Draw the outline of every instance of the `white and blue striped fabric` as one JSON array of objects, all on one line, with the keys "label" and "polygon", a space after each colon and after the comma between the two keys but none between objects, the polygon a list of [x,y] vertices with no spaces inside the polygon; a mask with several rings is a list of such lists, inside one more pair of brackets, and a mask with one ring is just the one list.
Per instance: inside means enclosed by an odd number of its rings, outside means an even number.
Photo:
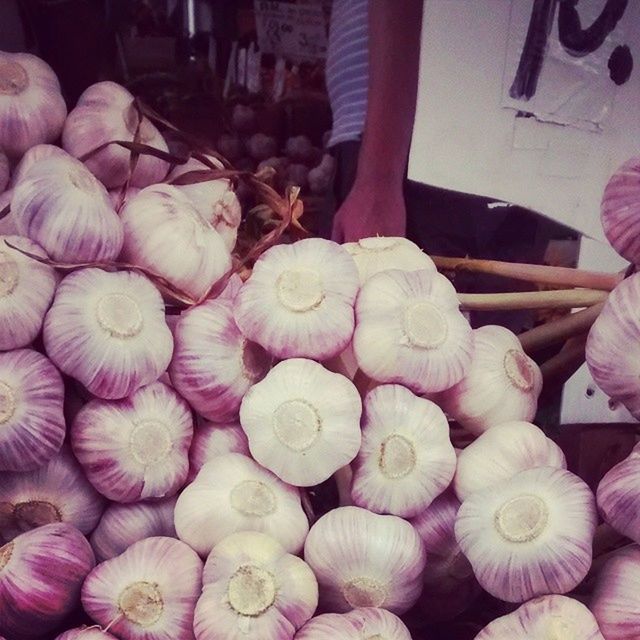
[{"label": "white and blue striped fabric", "polygon": [[333,0],[326,67],[326,82],[333,115],[333,125],[329,147],[345,141],[358,140],[363,132],[367,105],[368,67],[368,0]]}]

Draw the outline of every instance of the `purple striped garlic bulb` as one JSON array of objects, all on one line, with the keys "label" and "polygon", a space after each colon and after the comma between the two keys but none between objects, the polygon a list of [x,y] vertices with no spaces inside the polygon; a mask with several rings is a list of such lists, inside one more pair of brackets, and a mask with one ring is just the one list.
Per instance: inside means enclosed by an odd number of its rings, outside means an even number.
[{"label": "purple striped garlic bulb", "polygon": [[400,385],[380,385],[368,393],[364,400],[364,416],[362,430],[362,444],[353,464],[354,471],[351,495],[355,504],[378,513],[386,513],[406,517],[415,516],[424,509],[449,486],[456,469],[456,455],[449,438],[449,426],[445,415],[437,405],[430,401],[419,397]]},{"label": "purple striped garlic bulb", "polygon": [[[27,238],[15,235],[0,236],[0,350],[9,350],[29,346],[40,333],[45,315],[53,299],[57,281],[55,270],[51,267],[25,255],[20,251],[25,251],[43,258],[48,257],[39,245]],[[13,249],[7,243],[18,249]]]},{"label": "purple striped garlic bulb", "polygon": [[[110,144],[99,151],[88,155],[102,145],[115,141],[132,142],[139,124],[139,142],[165,152],[169,150],[164,139],[155,126],[144,116],[141,121],[131,93],[117,83],[105,81],[90,86],[80,97],[75,108],[70,112],[65,124],[62,136],[62,143],[65,150],[72,155],[83,160],[91,172],[108,188],[115,188],[125,183],[130,174],[130,151],[118,145]],[[131,181],[132,186],[143,187],[163,181],[170,167],[167,162],[151,155],[140,154]]]},{"label": "purple striped garlic bulb", "polygon": [[423,543],[415,529],[406,521],[396,516],[378,515],[358,507],[340,507],[325,514],[311,528],[304,545],[304,558],[314,571],[320,586],[320,603],[324,610],[335,612],[345,612],[358,607],[381,607],[399,615],[410,609],[419,597],[422,587],[422,574],[425,567],[426,557]]},{"label": "purple striped garlic bulb", "polygon": [[492,595],[508,602],[522,602],[540,595],[567,593],[577,586],[587,574],[592,562],[592,541],[597,521],[597,516],[594,497],[589,488],[580,478],[563,469],[541,467],[520,472],[507,480],[483,490],[473,492],[462,504],[458,512],[455,527],[456,538],[463,552],[471,564],[480,585]]},{"label": "purple striped garlic bulb", "polygon": [[65,523],[53,523],[25,532],[0,548],[0,632],[9,638],[41,636],[56,627],[61,620],[77,606],[83,581],[95,564],[93,552],[85,537],[72,525]]},{"label": "purple striped garlic bulb", "polygon": [[605,640],[593,615],[586,606],[577,600],[559,595],[549,595],[530,600],[513,612],[496,619],[490,623],[476,636],[474,640]]},{"label": "purple striped garlic bulb", "polygon": [[142,386],[156,381],[168,367],[173,349],[173,338],[165,320],[163,300],[158,290],[144,275],[131,271],[107,272],[95,267],[76,271],[66,276],[59,286],[52,306],[45,318],[43,336],[47,354],[62,371],[81,382],[97,398],[112,399],[124,398]]},{"label": "purple striped garlic bulb", "polygon": [[302,559],[289,553],[273,538],[262,533],[252,531],[235,533],[226,537],[213,548],[205,564],[203,575],[203,589],[195,610],[194,631],[197,640],[241,640],[247,638],[293,640],[297,630],[311,618],[318,604],[318,583],[312,570]]},{"label": "purple striped garlic bulb", "polygon": [[192,406],[196,412],[211,421],[224,422],[237,419],[243,397],[252,385],[264,378],[272,364],[272,357],[259,345],[244,338],[233,319],[233,301],[216,299],[207,301],[182,313],[174,332],[175,347],[169,371],[172,383],[178,391]]},{"label": "purple striped garlic bulb", "polygon": [[558,445],[545,435],[543,431],[531,423],[514,421],[494,426],[482,434],[459,453],[453,487],[459,499],[463,501],[474,492],[485,489],[508,479],[522,471],[539,467],[566,469],[567,465],[564,454]]},{"label": "purple striped garlic bulb", "polygon": [[170,185],[159,184],[148,187],[126,202],[120,213],[125,232],[123,255],[124,259],[166,279],[172,285],[196,299],[205,296],[212,287],[231,267],[231,256],[220,235],[202,216],[183,192]]},{"label": "purple striped garlic bulb", "polygon": [[28,471],[43,466],[57,454],[62,445],[66,430],[63,410],[64,396],[64,384],[58,371],[46,357],[33,350],[23,349],[0,354],[0,471]]},{"label": "purple striped garlic bulb", "polygon": [[346,613],[338,614],[322,614],[311,619],[295,636],[296,640],[355,640],[370,639],[379,640],[411,640],[410,632],[400,618],[385,609],[370,607],[355,609]]},{"label": "purple striped garlic bulb", "polygon": [[516,335],[504,327],[488,324],[473,331],[474,349],[471,365],[462,379],[456,384],[438,396],[437,401],[447,414],[472,433],[479,434],[495,425],[511,421],[533,421],[537,408],[537,403],[542,387],[542,375],[536,363],[525,354]]},{"label": "purple striped garlic bulb", "polygon": [[76,415],[70,433],[72,447],[89,480],[100,493],[111,500],[125,503],[172,496],[182,487],[188,472],[188,453],[193,434],[193,417],[189,406],[172,388],[160,382],[156,382],[139,389],[128,397],[120,400],[91,399]]},{"label": "purple striped garlic bulb", "polygon": [[8,159],[6,155],[5,155],[0,148],[0,194],[6,189],[10,179],[10,168]]},{"label": "purple striped garlic bulb", "polygon": [[353,339],[354,352],[359,366],[366,375],[379,382],[393,382],[403,384],[419,394],[442,391],[459,382],[470,367],[473,348],[472,329],[460,310],[456,291],[447,278],[431,269],[406,272],[394,269],[379,273],[369,278],[362,287],[356,305],[356,327]]},{"label": "purple striped garlic bulb", "polygon": [[240,422],[248,438],[250,451],[256,461],[287,483],[300,487],[317,485],[326,480],[338,469],[350,463],[357,454],[361,444],[360,418],[362,405],[358,391],[349,379],[339,374],[331,372],[315,361],[298,358],[279,362],[262,380],[251,387],[244,397],[240,409]]},{"label": "purple striped garlic bulb", "polygon": [[61,133],[67,114],[66,104],[61,94],[59,82],[51,67],[41,59],[28,53],[9,53],[0,51],[0,150],[10,157],[18,158],[36,144],[55,141]]},{"label": "purple striped garlic bulb", "polygon": [[100,261],[107,262],[115,260],[119,255],[123,242],[123,227],[109,200],[108,193],[83,164],[73,158],[54,156],[38,161],[28,169],[13,191],[11,208],[19,232],[40,244],[53,260],[71,263]]},{"label": "purple striped garlic bulb", "polygon": [[81,626],[66,631],[56,637],[55,640],[117,640],[115,636],[97,626],[88,627],[86,626]]},{"label": "purple striped garlic bulb", "polygon": [[13,188],[24,179],[30,169],[39,162],[50,157],[69,158],[69,154],[59,147],[51,144],[38,144],[27,150],[16,166],[11,178],[10,186]]},{"label": "purple striped garlic bulb", "polygon": [[226,536],[239,531],[256,531],[273,536],[289,553],[297,553],[301,550],[309,528],[308,520],[302,508],[300,492],[297,488],[287,485],[247,456],[237,453],[228,453],[214,458],[203,466],[193,482],[182,491],[177,501],[174,514],[175,527],[179,538],[204,557]]},{"label": "purple striped garlic bulb", "polygon": [[193,619],[196,602],[200,594],[202,583],[202,562],[194,551],[178,540],[165,537],[150,537],[133,544],[122,554],[98,565],[88,576],[82,588],[82,606],[89,616],[103,627],[107,627],[116,637],[131,640],[193,640]]},{"label": "purple striped garlic bulb", "polygon": [[251,275],[235,298],[234,311],[236,323],[246,338],[262,345],[267,351],[280,358],[303,357],[322,360],[330,358],[341,352],[350,342],[354,327],[354,305],[359,286],[358,272],[354,261],[340,245],[324,239],[310,238],[287,245],[277,245],[268,250],[257,260]]}]

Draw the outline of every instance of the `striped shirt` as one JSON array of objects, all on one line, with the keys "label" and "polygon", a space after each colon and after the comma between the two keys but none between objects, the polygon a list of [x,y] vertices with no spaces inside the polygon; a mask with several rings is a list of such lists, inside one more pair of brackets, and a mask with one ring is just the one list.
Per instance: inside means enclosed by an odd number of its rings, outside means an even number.
[{"label": "striped shirt", "polygon": [[329,147],[341,142],[359,139],[363,133],[367,106],[368,66],[368,0],[333,0],[326,67],[326,81],[333,117],[333,124]]}]

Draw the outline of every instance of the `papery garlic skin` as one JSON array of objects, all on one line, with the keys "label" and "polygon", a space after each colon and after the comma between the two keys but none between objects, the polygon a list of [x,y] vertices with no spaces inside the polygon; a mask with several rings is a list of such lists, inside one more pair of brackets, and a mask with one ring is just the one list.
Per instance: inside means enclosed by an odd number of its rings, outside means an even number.
[{"label": "papery garlic skin", "polygon": [[55,456],[62,446],[66,430],[63,410],[64,396],[64,386],[60,375],[55,367],[46,357],[35,351],[24,349],[0,354],[0,471],[29,471],[44,465]]},{"label": "papery garlic skin", "polygon": [[528,422],[513,421],[493,426],[460,452],[453,484],[454,489],[459,499],[463,501],[475,491],[482,490],[506,480],[522,471],[539,467],[549,467],[563,469],[567,468],[566,458],[558,445],[545,435],[541,429]]},{"label": "papery garlic skin", "polygon": [[28,149],[17,164],[11,178],[10,186],[14,187],[23,180],[32,166],[45,159],[52,157],[69,158],[69,154],[59,147],[51,144],[38,144]]},{"label": "papery garlic skin", "polygon": [[84,579],[94,566],[95,560],[89,543],[75,527],[66,523],[53,523],[24,533],[0,548],[0,632],[9,638],[41,636],[51,630],[70,612],[77,606],[80,590]]},{"label": "papery garlic skin", "polygon": [[91,393],[100,398],[114,399],[126,397],[142,386],[157,380],[167,368],[173,351],[173,338],[165,320],[163,300],[159,292],[146,277],[131,271],[107,272],[94,267],[76,271],[66,276],[59,286],[52,306],[45,318],[43,336],[46,351],[54,363],[65,373],[80,381]]},{"label": "papery garlic skin", "polygon": [[49,65],[41,59],[28,53],[9,53],[0,51],[0,149],[10,157],[17,158],[23,155],[28,149],[37,144],[54,141],[60,134],[67,115],[66,104],[61,94],[58,79]]},{"label": "papery garlic skin", "polygon": [[[104,81],[90,86],[80,97],[75,108],[70,112],[65,124],[62,136],[62,143],[65,150],[77,158],[84,158],[84,162],[93,174],[108,188],[115,188],[125,183],[130,173],[130,151],[115,144],[110,144],[96,153],[86,156],[105,143],[116,141],[132,142],[140,119],[134,103],[134,97],[123,87],[114,82]],[[151,155],[140,154],[130,184],[136,187],[144,187],[162,181],[167,173],[169,166],[167,162]],[[139,129],[139,142],[165,152],[169,150],[160,132],[147,118],[143,117]]]},{"label": "papery garlic skin", "polygon": [[273,536],[289,553],[297,553],[301,550],[309,528],[308,520],[302,508],[299,490],[286,484],[248,457],[238,453],[230,453],[213,458],[203,466],[193,482],[184,489],[178,498],[174,514],[175,527],[179,538],[204,557],[226,536],[239,531],[256,531]]},{"label": "papery garlic skin", "polygon": [[520,606],[516,611],[496,619],[490,623],[476,636],[475,640],[605,640],[593,615],[585,605],[574,599],[558,595],[538,597]]},{"label": "papery garlic skin", "polygon": [[251,453],[255,460],[286,482],[298,486],[313,486],[325,481],[336,471],[353,460],[359,450],[361,442],[360,422],[361,402],[357,389],[347,377],[329,371],[315,361],[297,358],[279,362],[263,380],[251,387],[244,397],[240,409],[240,422],[248,438]]},{"label": "papery garlic skin", "polygon": [[238,532],[225,538],[213,548],[206,562],[203,574],[204,587],[195,609],[194,628],[196,640],[239,640],[249,637],[264,640],[292,640],[296,632],[314,613],[318,603],[318,583],[310,567],[301,559],[289,553],[272,537],[256,532]]},{"label": "papery garlic skin", "polygon": [[606,640],[637,640],[640,626],[640,546],[632,545],[619,550],[610,558],[599,572],[591,603],[591,609]]},{"label": "papery garlic skin", "polygon": [[353,481],[351,494],[355,504],[378,513],[386,513],[406,517],[414,516],[424,509],[449,486],[456,469],[456,455],[449,438],[449,426],[445,415],[437,405],[430,401],[416,396],[407,389],[399,385],[382,385],[367,393],[364,402],[364,413],[361,448],[354,461]]},{"label": "papery garlic skin", "polygon": [[174,331],[174,353],[169,369],[172,384],[200,415],[215,422],[225,422],[237,419],[242,399],[251,386],[263,378],[271,366],[272,358],[260,345],[246,340],[237,327],[233,317],[233,300],[217,300],[207,301],[182,313]]},{"label": "papery garlic skin", "polygon": [[220,235],[201,215],[193,205],[190,199],[175,186],[161,184],[148,187],[126,202],[120,213],[125,232],[123,255],[125,260],[164,278],[180,290],[197,299],[202,298],[231,267],[231,256]]},{"label": "papery garlic skin", "polygon": [[127,187],[123,197],[122,190],[122,186],[108,191],[110,201],[113,207],[116,211],[120,210],[126,201],[131,199],[137,195],[142,189],[138,187]]},{"label": "papery garlic skin", "polygon": [[56,637],[55,640],[117,640],[116,637],[109,633],[96,626],[90,627],[82,626],[64,632]]},{"label": "papery garlic skin", "polygon": [[54,157],[42,159],[30,167],[13,191],[11,207],[19,232],[40,244],[51,258],[57,261],[72,263],[114,261],[118,256],[123,244],[123,227],[110,202],[107,191],[81,163],[72,157]]},{"label": "papery garlic skin", "polygon": [[195,552],[178,540],[165,537],[151,537],[135,543],[119,556],[101,563],[89,574],[82,588],[82,605],[91,618],[105,628],[109,624],[109,629],[116,637],[131,640],[193,640],[193,612],[202,586],[202,563]]},{"label": "papery garlic skin", "polygon": [[326,610],[334,612],[345,612],[357,607],[381,607],[399,615],[407,611],[418,599],[422,586],[422,574],[425,567],[426,555],[422,541],[412,526],[400,517],[378,515],[358,507],[339,507],[322,516],[311,528],[304,547],[304,558],[316,574],[320,587],[320,603]]},{"label": "papery garlic skin", "polygon": [[[0,235],[18,235],[18,232],[15,217],[9,209],[9,213],[0,219]],[[0,192],[0,213],[10,206],[12,197],[13,197],[13,190],[9,190],[4,192]]]},{"label": "papery garlic skin", "polygon": [[400,618],[385,609],[370,607],[358,608],[343,614],[322,614],[311,619],[295,636],[296,640],[346,640],[360,640],[364,639],[387,640],[411,640],[410,632]]},{"label": "papery garlic skin", "polygon": [[139,389],[128,398],[110,401],[98,399],[92,400],[79,411],[71,428],[71,443],[74,452],[84,469],[88,479],[101,494],[112,500],[125,503],[140,500],[172,496],[182,487],[188,472],[188,452],[193,434],[193,418],[188,404],[171,388],[159,381]]},{"label": "papery garlic skin", "polygon": [[597,521],[594,496],[584,481],[565,470],[542,467],[520,472],[511,478],[484,490],[474,492],[462,503],[456,519],[455,534],[462,551],[468,559],[481,586],[493,596],[509,602],[522,602],[536,596],[566,593],[576,587],[587,574],[592,562],[592,541]]},{"label": "papery garlic skin", "polygon": [[458,297],[452,284],[442,275],[430,269],[408,272],[395,269],[382,272],[370,277],[363,285],[356,304],[356,327],[353,337],[354,352],[359,366],[365,374],[376,381],[403,384],[419,394],[441,391],[450,387],[462,379],[470,366],[473,347],[472,329],[460,311]]},{"label": "papery garlic skin", "polygon": [[177,538],[173,521],[176,498],[172,497],[166,499],[126,504],[113,503],[106,509],[91,536],[90,541],[98,562],[110,559],[119,555],[134,543],[149,537],[161,536]]},{"label": "papery garlic skin", "polygon": [[504,327],[493,325],[487,325],[473,330],[474,350],[471,365],[462,380],[438,396],[437,401],[446,413],[472,433],[479,434],[498,424],[511,421],[532,422],[537,409],[537,403],[542,387],[542,375],[537,364],[525,354],[516,335]]},{"label": "papery garlic skin", "polygon": [[10,177],[10,171],[9,162],[7,157],[0,148],[0,194],[4,191],[9,183]]},{"label": "papery garlic skin", "polygon": [[310,237],[288,245],[277,245],[265,251],[255,264],[251,275],[235,298],[234,305],[235,320],[243,334],[279,358],[303,357],[323,360],[338,354],[345,348],[351,339],[354,327],[354,304],[359,284],[357,269],[353,260],[343,248],[331,241]]},{"label": "papery garlic skin", "polygon": [[82,534],[88,534],[95,528],[105,507],[105,502],[86,479],[80,466],[67,447],[63,446],[59,453],[43,466],[28,472],[3,473],[0,485],[0,539],[7,541],[28,530],[54,522],[65,522],[75,526]]},{"label": "papery garlic skin", "polygon": [[[36,256],[46,259],[47,255],[39,245],[29,239],[15,235],[0,236],[0,350],[7,350],[25,347],[32,343],[40,332],[45,315],[53,299],[57,281],[55,270],[51,267],[25,255],[20,251],[25,251]],[[17,249],[12,248],[8,243]]]}]

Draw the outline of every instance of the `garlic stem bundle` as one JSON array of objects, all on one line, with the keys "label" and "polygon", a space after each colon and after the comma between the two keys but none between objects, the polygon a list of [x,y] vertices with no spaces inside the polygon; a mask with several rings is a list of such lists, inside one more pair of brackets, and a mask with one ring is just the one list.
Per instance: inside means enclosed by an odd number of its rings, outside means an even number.
[{"label": "garlic stem bundle", "polygon": [[19,158],[30,148],[40,143],[51,142],[58,138],[62,130],[67,114],[66,104],[61,94],[59,82],[51,67],[41,59],[28,53],[9,53],[0,51],[0,150],[10,157]]},{"label": "garlic stem bundle", "polygon": [[8,159],[6,155],[5,155],[0,148],[0,193],[4,192],[6,188],[9,183],[10,177],[10,168]]},{"label": "garlic stem bundle", "polygon": [[246,338],[263,346],[267,351],[280,358],[304,357],[321,360],[330,358],[342,351],[351,339],[354,327],[354,304],[359,285],[357,269],[353,260],[341,246],[328,240],[310,238],[288,245],[274,246],[264,252],[256,262],[251,275],[235,298],[234,313],[236,323]]},{"label": "garlic stem bundle", "polygon": [[[90,154],[84,161],[91,172],[108,188],[115,188],[125,183],[130,173],[130,151],[116,144],[110,144],[96,153],[90,153],[105,144],[116,141],[132,142],[139,127],[139,142],[166,152],[168,148],[161,134],[145,116],[141,121],[132,95],[123,87],[113,82],[105,81],[91,85],[79,98],[76,106],[69,114],[64,126],[62,141],[64,149],[78,159]],[[170,168],[167,162],[151,155],[140,154],[131,181],[131,186],[144,187],[162,181]]]},{"label": "garlic stem bundle", "polygon": [[237,327],[233,318],[233,300],[210,300],[188,310],[181,315],[174,332],[175,346],[169,371],[172,383],[178,391],[201,416],[216,422],[226,422],[237,418],[242,398],[251,386],[263,378],[271,366],[272,358],[261,346],[244,338]]},{"label": "garlic stem bundle", "polygon": [[28,530],[54,522],[64,522],[74,525],[82,534],[88,534],[94,529],[100,519],[105,506],[104,501],[87,480],[84,475],[80,466],[65,445],[58,454],[43,466],[33,471],[23,472],[3,473],[0,485],[0,539],[7,541]]},{"label": "garlic stem bundle", "polygon": [[295,637],[298,640],[356,640],[412,640],[408,629],[399,617],[384,609],[372,607],[364,608],[358,608],[343,614],[322,614],[311,619],[300,631]]},{"label": "garlic stem bundle", "polygon": [[55,640],[117,640],[116,637],[97,626],[88,627],[84,626],[71,629],[66,631],[56,637]]},{"label": "garlic stem bundle", "polygon": [[272,537],[259,532],[239,532],[227,536],[213,548],[206,562],[203,574],[203,590],[195,609],[194,628],[196,640],[241,640],[247,638],[282,640],[293,640],[296,631],[311,618],[318,604],[318,583],[310,567],[301,559],[289,553]]},{"label": "garlic stem bundle", "polygon": [[36,469],[51,460],[61,448],[66,430],[63,411],[64,387],[60,374],[49,360],[38,352],[26,349],[0,353],[0,471],[27,471]]},{"label": "garlic stem bundle", "polygon": [[55,523],[45,525],[22,534],[0,548],[0,634],[5,634],[9,639],[38,636],[48,633],[69,613],[76,607],[84,579],[94,566],[95,560],[89,543],[75,527],[66,523]]},{"label": "garlic stem bundle", "polygon": [[175,186],[160,184],[148,187],[126,202],[120,212],[125,233],[123,256],[126,260],[161,276],[180,290],[198,299],[205,295],[209,290],[231,267],[230,253],[220,235],[192,204],[190,199]]},{"label": "garlic stem bundle", "polygon": [[356,305],[357,322],[353,340],[354,352],[360,368],[368,377],[380,382],[395,382],[405,385],[417,393],[437,392],[451,387],[464,376],[470,366],[473,347],[472,330],[459,308],[458,298],[454,287],[445,277],[430,269],[408,272],[393,269],[379,273],[369,278],[362,287]]},{"label": "garlic stem bundle", "polygon": [[174,516],[175,527],[179,538],[188,544],[202,556],[206,557],[214,546],[226,536],[239,531],[256,531],[267,534],[276,539],[289,553],[299,553],[309,529],[307,518],[302,508],[299,490],[286,484],[247,456],[237,453],[228,453],[214,458],[203,466],[193,482],[184,489],[177,500]]},{"label": "garlic stem bundle", "polygon": [[377,515],[358,507],[338,507],[323,516],[311,527],[304,546],[304,557],[315,573],[320,586],[320,602],[325,611],[344,612],[357,607],[381,607],[399,615],[407,611],[417,600],[422,587],[422,574],[425,567],[426,556],[423,544],[417,533],[409,523],[396,516]]},{"label": "garlic stem bundle", "polygon": [[407,389],[399,385],[381,385],[368,393],[364,400],[364,417],[362,431],[362,445],[354,463],[353,485],[351,494],[355,504],[378,513],[387,513],[407,517],[414,516],[424,509],[449,486],[456,469],[456,455],[449,439],[449,426],[445,416],[438,406],[428,400],[416,396]]},{"label": "garlic stem bundle", "polygon": [[243,398],[240,410],[240,422],[248,438],[250,451],[257,462],[286,482],[296,486],[313,486],[325,481],[338,469],[351,462],[358,452],[361,442],[360,422],[361,402],[358,392],[352,382],[342,375],[330,372],[315,361],[303,359],[290,359],[278,363],[263,380],[252,386]]},{"label": "garlic stem bundle", "polygon": [[69,155],[64,150],[57,146],[50,144],[38,144],[27,150],[16,166],[12,174],[11,179],[10,186],[14,187],[24,179],[28,172],[34,165],[43,160],[52,157],[64,158],[68,159]]},{"label": "garlic stem bundle", "polygon": [[168,366],[173,351],[173,339],[165,320],[163,300],[159,292],[147,278],[138,273],[130,271],[108,272],[95,268],[89,268],[76,271],[66,276],[59,286],[52,306],[45,318],[43,333],[45,348],[49,356],[59,369],[81,382],[91,393],[100,398],[111,399],[123,398],[144,385],[156,381]]},{"label": "garlic stem bundle", "polygon": [[178,540],[165,537],[150,537],[133,544],[122,554],[98,565],[87,577],[82,588],[82,605],[88,615],[100,625],[108,628],[116,637],[131,640],[193,640],[193,614],[202,584],[202,563],[195,552]]},{"label": "garlic stem bundle", "polygon": [[532,421],[536,413],[538,397],[542,388],[542,375],[536,363],[524,353],[517,336],[503,326],[487,325],[474,330],[474,353],[469,369],[459,382],[438,396],[437,401],[446,413],[472,433],[479,434],[495,425],[511,421]]},{"label": "garlic stem bundle", "polygon": [[188,452],[193,434],[193,418],[188,404],[170,387],[159,381],[139,389],[130,396],[121,400],[91,400],[77,414],[71,429],[71,442],[73,449],[89,480],[98,491],[111,500],[125,502],[172,496],[182,487],[188,472]]},{"label": "garlic stem bundle", "polygon": [[176,498],[172,497],[166,499],[125,504],[112,503],[106,509],[91,536],[90,541],[98,562],[110,559],[119,555],[134,543],[146,538],[158,536],[177,538],[173,521]]},{"label": "garlic stem bundle", "polygon": [[539,467],[566,469],[567,465],[564,454],[558,445],[545,435],[543,431],[531,423],[514,421],[494,426],[482,434],[478,438],[459,453],[453,486],[459,499],[463,501],[474,492],[493,486],[507,480],[522,471]]},{"label": "garlic stem bundle", "polygon": [[493,596],[509,602],[522,602],[538,595],[566,593],[576,587],[587,574],[592,562],[592,541],[597,521],[594,496],[583,481],[566,470],[541,467],[520,472],[507,480],[483,490],[474,492],[462,503],[456,519],[455,532],[460,547],[471,564],[481,586]]}]

